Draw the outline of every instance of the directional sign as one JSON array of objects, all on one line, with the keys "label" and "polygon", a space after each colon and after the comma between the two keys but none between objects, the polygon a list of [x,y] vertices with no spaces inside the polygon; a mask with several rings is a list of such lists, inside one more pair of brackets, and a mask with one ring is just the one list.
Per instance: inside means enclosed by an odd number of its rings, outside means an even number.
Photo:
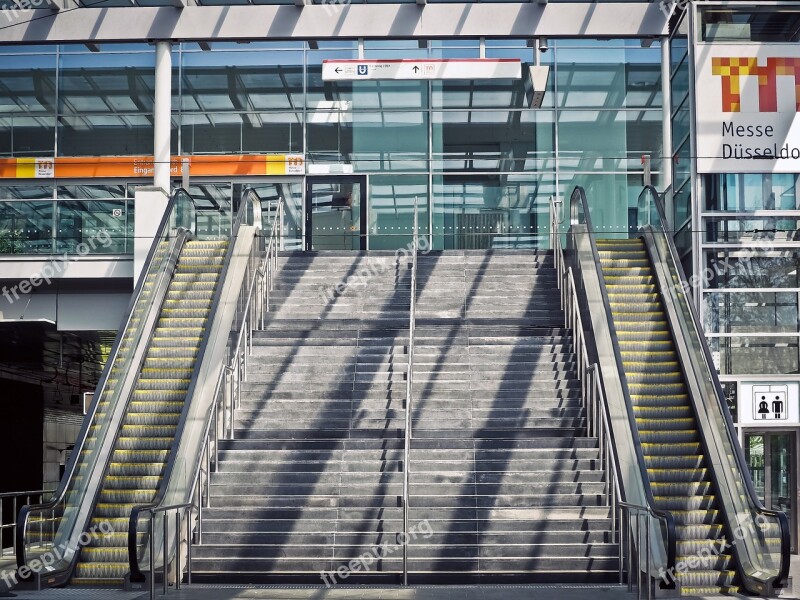
[{"label": "directional sign", "polygon": [[522,79],[521,61],[517,59],[451,59],[429,60],[397,59],[393,60],[324,60],[322,64],[322,81],[394,80],[441,80],[508,79]]}]

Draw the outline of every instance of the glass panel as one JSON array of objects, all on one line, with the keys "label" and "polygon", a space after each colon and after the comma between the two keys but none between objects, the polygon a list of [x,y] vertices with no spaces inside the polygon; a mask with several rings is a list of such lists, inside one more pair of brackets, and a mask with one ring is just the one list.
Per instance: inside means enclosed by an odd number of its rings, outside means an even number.
[{"label": "glass panel", "polygon": [[155,56],[152,46],[142,45],[141,52],[64,54],[60,57],[59,88],[58,153],[64,156],[79,156],[152,154],[152,114],[154,98],[154,72]]},{"label": "glass panel", "polygon": [[708,217],[703,219],[705,224],[705,241],[723,243],[727,242],[740,243],[752,243],[763,244],[771,242],[785,242],[800,241],[800,218],[795,217],[750,219],[714,217]]},{"label": "glass panel", "polygon": [[223,113],[184,113],[181,117],[181,146],[184,153],[193,154],[255,153],[301,153],[303,143],[302,112],[280,113],[276,112],[248,113],[225,112]]},{"label": "glass panel", "polygon": [[433,125],[432,131],[433,171],[529,171],[542,170],[553,166],[555,131],[552,112],[548,111],[436,111],[432,113]]},{"label": "glass panel", "polygon": [[616,173],[600,173],[582,174],[562,173],[561,191],[567,198],[577,184],[584,187],[594,229],[600,237],[625,238],[638,230],[638,197],[642,189],[642,176],[638,174]]},{"label": "glass panel", "polygon": [[745,455],[751,474],[754,486],[757,494],[762,503],[766,503],[765,490],[766,492],[765,479],[765,439],[763,434],[746,434],[744,447]]},{"label": "glass panel", "polygon": [[711,288],[800,288],[800,278],[798,278],[798,267],[800,267],[800,257],[797,252],[762,254],[746,251],[706,251],[706,268],[704,276],[704,286]]},{"label": "glass panel", "polygon": [[[0,56],[0,156],[30,156],[53,155],[55,146],[55,118],[56,98],[55,93],[56,61],[55,54],[47,55],[24,55]],[[6,53],[10,49],[6,47],[2,50]]]},{"label": "glass panel", "polygon": [[413,231],[413,205],[417,201],[419,234],[426,235],[429,229],[428,200],[428,178],[423,176],[372,175],[369,180],[369,249],[374,250],[392,250],[402,248],[411,243]]},{"label": "glass panel", "polygon": [[[302,183],[259,183],[251,186],[261,199],[262,203],[262,228],[264,232],[269,232],[276,214],[277,200],[282,199],[284,203],[284,228],[283,233],[285,250],[300,250],[302,242],[302,228],[303,224]],[[234,191],[238,207],[238,202],[241,197],[241,192],[244,187],[240,184],[234,184]]]},{"label": "glass panel", "polygon": [[308,115],[308,157],[310,163],[342,163],[360,171],[427,171],[428,137],[427,114],[416,111],[392,111],[376,112],[370,111],[338,112],[318,111]]},{"label": "glass panel", "polygon": [[708,333],[793,333],[798,332],[798,292],[770,293],[737,292],[733,293],[705,293],[705,328]]},{"label": "glass panel", "polygon": [[690,117],[689,102],[685,101],[674,113],[672,123],[673,138],[677,144],[682,144],[688,137],[690,133]]},{"label": "glass panel", "polygon": [[54,222],[54,200],[0,201],[0,254],[37,254],[54,252],[53,228]]},{"label": "glass panel", "polygon": [[706,210],[717,211],[738,211],[743,212],[759,210],[795,210],[799,209],[797,197],[797,175],[787,174],[729,174],[727,175],[706,175],[704,181]]},{"label": "glass panel", "polygon": [[660,77],[661,65],[660,49],[657,44],[650,48],[601,48],[565,49],[559,45],[557,53],[558,106],[562,108],[620,108],[629,107],[659,108],[662,102]]},{"label": "glass panel", "polygon": [[196,234],[198,239],[220,239],[230,234],[232,223],[233,213],[231,209],[232,193],[232,187],[229,182],[215,183],[192,184],[188,191],[194,200],[196,208]]},{"label": "glass panel", "polygon": [[770,484],[770,503],[767,507],[784,512],[789,520],[790,524],[790,531],[792,531],[793,521],[793,496],[796,492],[793,486],[793,474],[795,462],[794,453],[794,434],[786,433],[770,434],[770,465],[771,469]]},{"label": "glass panel", "polygon": [[781,8],[776,6],[762,9],[752,7],[740,8],[700,8],[701,32],[703,41],[720,42],[730,41],[777,42],[800,42],[800,11],[797,7]]},{"label": "glass panel", "polygon": [[662,132],[661,111],[596,111],[560,111],[558,115],[559,163],[562,169],[585,171],[620,171],[641,169],[641,158],[644,153],[656,157],[661,149]]},{"label": "glass panel", "polygon": [[710,338],[709,343],[713,351],[719,352],[720,375],[726,375],[794,374],[798,372],[798,352],[799,346],[797,337],[743,337]]},{"label": "glass panel", "polygon": [[674,223],[680,226],[681,225],[688,222],[691,218],[691,196],[692,186],[691,181],[687,181],[679,191],[673,195]]},{"label": "glass panel", "polygon": [[133,252],[133,213],[127,209],[134,204],[125,199],[110,199],[104,200],[80,201],[76,200],[58,201],[56,249],[58,253],[96,254]]},{"label": "glass panel", "polygon": [[361,206],[364,190],[360,181],[342,181],[308,182],[308,190],[311,213],[310,217],[312,250],[359,250],[361,246]]},{"label": "glass panel", "polygon": [[549,198],[554,192],[554,182],[551,174],[523,174],[517,175],[456,175],[434,176],[433,249],[535,248],[549,246]]}]

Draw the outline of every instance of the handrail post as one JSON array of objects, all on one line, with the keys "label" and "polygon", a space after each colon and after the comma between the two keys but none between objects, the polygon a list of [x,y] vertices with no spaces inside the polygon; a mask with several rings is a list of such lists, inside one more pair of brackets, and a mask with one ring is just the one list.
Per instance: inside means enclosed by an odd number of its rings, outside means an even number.
[{"label": "handrail post", "polygon": [[176,546],[175,567],[175,589],[180,591],[181,567],[180,561],[182,524],[180,514],[180,509],[176,509],[175,514],[175,524],[176,528],[175,535]]},{"label": "handrail post", "polygon": [[150,599],[154,600],[155,596],[155,512],[151,511],[150,514],[150,538],[149,542],[150,548],[150,586],[149,584],[150,592]]},{"label": "handrail post", "polygon": [[651,556],[650,539],[650,525],[651,517],[648,511],[645,516],[646,529],[645,536],[646,554],[645,581],[647,585],[647,596],[648,600],[652,600],[652,595],[650,571]]},{"label": "handrail post", "polygon": [[168,522],[168,515],[165,510],[163,518],[163,567],[162,571],[163,575],[163,595],[168,594],[168,548],[167,544],[169,527]]},{"label": "handrail post", "polygon": [[404,462],[403,469],[404,473],[403,490],[403,530],[404,534],[403,553],[403,586],[408,585],[409,499],[410,475],[410,445],[412,437],[413,372],[414,350],[415,311],[416,303],[416,279],[418,232],[418,198],[415,197],[414,204],[412,242],[412,266],[410,278],[410,297],[408,351],[408,364],[406,378],[405,434],[404,439]]}]

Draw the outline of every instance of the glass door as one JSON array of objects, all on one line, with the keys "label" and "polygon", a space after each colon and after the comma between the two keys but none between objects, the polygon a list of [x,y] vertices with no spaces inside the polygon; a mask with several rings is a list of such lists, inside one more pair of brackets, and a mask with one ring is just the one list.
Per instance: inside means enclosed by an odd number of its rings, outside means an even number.
[{"label": "glass door", "polygon": [[366,233],[362,227],[366,222],[366,176],[326,176],[324,177],[308,177],[306,184],[306,205],[305,250],[366,250]]},{"label": "glass door", "polygon": [[797,544],[796,529],[797,525],[795,496],[797,492],[796,451],[795,432],[756,432],[745,434],[745,453],[757,494],[767,508],[784,512],[789,520],[792,534],[792,551],[796,552]]}]

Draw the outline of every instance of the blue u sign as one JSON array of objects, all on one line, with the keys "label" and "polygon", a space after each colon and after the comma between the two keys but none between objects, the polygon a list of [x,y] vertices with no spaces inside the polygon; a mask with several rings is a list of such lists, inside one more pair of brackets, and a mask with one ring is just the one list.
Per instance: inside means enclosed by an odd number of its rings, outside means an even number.
[{"label": "blue u sign", "polygon": [[368,75],[368,65],[358,65],[357,67],[357,71],[358,75]]}]

